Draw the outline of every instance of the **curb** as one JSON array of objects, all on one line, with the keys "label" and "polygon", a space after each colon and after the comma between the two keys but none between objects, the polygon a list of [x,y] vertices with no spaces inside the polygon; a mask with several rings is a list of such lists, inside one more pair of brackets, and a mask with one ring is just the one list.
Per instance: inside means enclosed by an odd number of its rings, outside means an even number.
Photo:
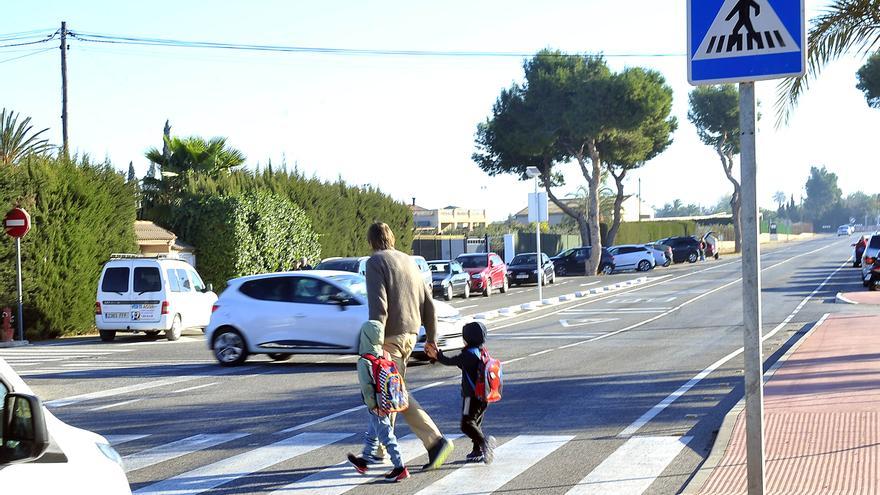
[{"label": "curb", "polygon": [[853,301],[847,298],[840,292],[839,291],[836,295],[835,300],[836,303],[856,305],[860,303]]},{"label": "curb", "polygon": [[[735,404],[725,416],[719,429],[710,453],[704,462],[697,470],[693,477],[679,494],[684,495],[697,495],[703,486],[720,463],[726,453],[732,437],[732,433],[740,414],[745,410],[745,397]],[[769,380],[810,335],[824,323],[830,313],[825,313],[808,331],[794,333],[790,338],[802,334],[776,362],[764,373],[763,380],[765,385]]]},{"label": "curb", "polygon": [[599,288],[592,288],[587,291],[578,291],[556,297],[533,301],[522,304],[474,314],[470,316],[476,320],[489,320],[501,317],[509,317],[516,313],[529,311],[558,305],[566,302],[570,302],[593,295],[606,293],[625,288],[629,288],[646,283],[648,280],[648,276],[642,276],[637,278],[617,283]]}]

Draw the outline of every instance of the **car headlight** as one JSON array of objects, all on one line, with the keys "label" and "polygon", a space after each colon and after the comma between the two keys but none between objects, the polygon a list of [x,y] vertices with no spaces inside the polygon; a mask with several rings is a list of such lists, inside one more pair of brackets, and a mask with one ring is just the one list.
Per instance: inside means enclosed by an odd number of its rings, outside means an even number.
[{"label": "car headlight", "polygon": [[116,450],[108,443],[96,442],[96,445],[99,451],[106,457],[118,465],[124,470],[124,467],[122,458]]},{"label": "car headlight", "polygon": [[531,271],[533,272],[531,273],[535,274],[538,274],[538,270],[536,269]]},{"label": "car headlight", "polygon": [[474,279],[480,279],[482,278],[482,274],[480,273],[475,273],[477,274],[473,274],[472,277]]}]

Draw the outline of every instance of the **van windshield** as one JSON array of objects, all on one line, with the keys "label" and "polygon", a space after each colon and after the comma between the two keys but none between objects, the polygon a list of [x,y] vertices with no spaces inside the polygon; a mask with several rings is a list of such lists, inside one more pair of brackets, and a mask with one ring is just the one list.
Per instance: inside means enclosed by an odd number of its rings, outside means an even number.
[{"label": "van windshield", "polygon": [[129,282],[129,267],[115,267],[113,268],[108,268],[105,272],[101,287],[101,292],[107,292],[124,293],[128,292]]}]

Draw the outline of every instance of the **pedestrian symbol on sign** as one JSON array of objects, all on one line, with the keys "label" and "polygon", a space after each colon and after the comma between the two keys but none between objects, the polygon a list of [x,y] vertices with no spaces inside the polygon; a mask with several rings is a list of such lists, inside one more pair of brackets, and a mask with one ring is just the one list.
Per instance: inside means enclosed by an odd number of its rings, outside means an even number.
[{"label": "pedestrian symbol on sign", "polygon": [[799,46],[767,0],[725,0],[693,57],[694,61],[758,55],[768,55],[801,51]]}]

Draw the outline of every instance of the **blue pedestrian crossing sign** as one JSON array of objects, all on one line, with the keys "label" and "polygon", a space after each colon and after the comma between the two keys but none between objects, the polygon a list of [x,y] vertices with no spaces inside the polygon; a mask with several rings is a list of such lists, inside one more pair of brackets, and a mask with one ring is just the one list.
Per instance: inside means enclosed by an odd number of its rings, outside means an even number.
[{"label": "blue pedestrian crossing sign", "polygon": [[804,14],[804,0],[688,0],[688,80],[693,85],[751,81],[803,75],[806,63],[806,36]]}]

